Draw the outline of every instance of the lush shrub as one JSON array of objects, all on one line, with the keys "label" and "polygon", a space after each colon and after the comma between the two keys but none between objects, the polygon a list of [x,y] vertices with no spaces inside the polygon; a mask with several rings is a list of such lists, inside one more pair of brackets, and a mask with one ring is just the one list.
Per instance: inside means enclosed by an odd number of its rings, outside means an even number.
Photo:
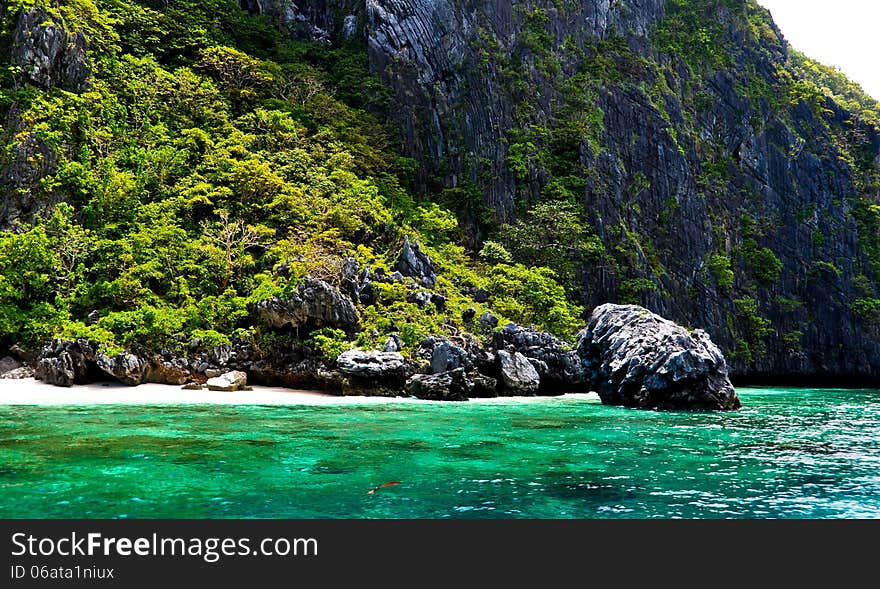
[{"label": "lush shrub", "polygon": [[495,241],[487,240],[483,245],[483,247],[479,253],[480,258],[485,262],[489,264],[509,264],[513,262],[512,256],[503,245]]},{"label": "lush shrub", "polygon": [[493,307],[510,320],[526,325],[531,324],[563,336],[571,336],[583,327],[583,308],[569,302],[564,288],[557,282],[555,273],[547,267],[528,267],[521,264],[509,265],[503,264],[490,268],[488,279],[488,288],[493,297]]},{"label": "lush shrub", "polygon": [[310,338],[305,342],[310,346],[322,357],[328,360],[333,361],[341,354],[352,347],[345,332],[339,329],[323,328],[311,334]]},{"label": "lush shrub", "polygon": [[865,321],[874,324],[880,323],[880,299],[874,298],[861,298],[856,300],[851,304],[851,308],[856,315]]},{"label": "lush shrub", "polygon": [[720,254],[716,254],[711,257],[708,268],[715,278],[720,289],[729,290],[734,284],[735,276],[732,267],[732,263],[729,257]]},{"label": "lush shrub", "polygon": [[740,251],[742,257],[753,276],[763,286],[771,286],[778,282],[783,268],[782,262],[771,249],[765,247],[761,249],[753,239],[747,239]]}]

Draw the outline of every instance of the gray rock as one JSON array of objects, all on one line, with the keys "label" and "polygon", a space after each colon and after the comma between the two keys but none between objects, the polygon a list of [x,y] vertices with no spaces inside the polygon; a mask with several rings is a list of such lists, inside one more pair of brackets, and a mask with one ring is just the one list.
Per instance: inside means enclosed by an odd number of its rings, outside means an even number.
[{"label": "gray rock", "polygon": [[404,357],[400,353],[356,350],[350,350],[340,355],[336,361],[339,371],[344,374],[361,378],[376,379],[386,378],[390,379],[403,377],[407,368]]},{"label": "gray rock", "polygon": [[352,301],[337,289],[323,281],[310,278],[306,278],[289,300],[283,300],[276,297],[259,303],[253,308],[262,321],[275,328],[292,327],[297,328],[302,326],[315,327],[334,327],[350,332],[356,331],[359,324],[359,315]]},{"label": "gray rock", "polygon": [[485,398],[497,396],[497,380],[473,371],[469,373],[463,368],[458,368],[443,373],[427,375],[423,374],[414,375],[407,381],[405,389],[407,393],[419,399],[439,401],[464,401],[470,398]]},{"label": "gray rock", "polygon": [[[326,0],[299,0],[295,2],[291,0],[240,0],[240,6],[254,15],[264,15],[273,19],[280,24],[296,39],[330,45],[337,31],[336,19],[331,8],[333,3]],[[348,38],[356,29],[357,21],[356,16],[352,15],[343,20],[341,33],[344,38]],[[338,8],[345,9],[345,3]],[[349,19],[354,18],[354,23]]]},{"label": "gray rock", "polygon": [[204,373],[207,378],[215,378],[220,376],[224,373],[221,369],[209,368],[205,370],[204,369]]},{"label": "gray rock", "polygon": [[344,39],[348,39],[352,38],[355,34],[357,30],[358,20],[356,15],[352,14],[346,16],[343,22],[342,35]]},{"label": "gray rock", "polygon": [[593,311],[586,329],[579,335],[578,352],[587,368],[595,373],[593,385],[605,404],[644,408],[702,410],[733,410],[741,407],[740,401],[729,379],[726,361],[720,350],[702,330],[692,332],[641,307],[609,305],[599,307]]},{"label": "gray rock", "polygon": [[4,196],[0,200],[0,229],[11,229],[16,222],[31,223],[35,218],[46,215],[62,199],[60,195],[37,198],[33,195],[42,179],[55,174],[57,170],[58,158],[52,145],[37,133],[29,130],[28,124],[23,120],[21,111],[17,103],[13,103],[9,110],[4,133],[0,131],[0,141],[8,145],[6,154],[0,161],[0,190]]},{"label": "gray rock", "polygon": [[13,35],[12,50],[12,61],[30,81],[47,89],[59,87],[72,92],[81,93],[89,88],[91,75],[91,68],[87,53],[87,44],[85,36],[81,32],[71,33],[61,26],[41,8],[34,8],[20,13]]},{"label": "gray rock", "polygon": [[483,312],[478,321],[480,329],[483,331],[488,331],[496,328],[499,323],[499,319],[495,315],[488,311]]},{"label": "gray rock", "polygon": [[462,312],[462,321],[467,324],[473,322],[476,316],[476,311],[472,306]]},{"label": "gray rock", "polygon": [[17,369],[21,367],[21,363],[16,360],[10,356],[6,356],[0,359],[0,377],[7,372]]},{"label": "gray rock", "polygon": [[47,384],[64,387],[69,387],[76,383],[77,377],[74,361],[71,355],[66,352],[59,353],[59,355],[47,358],[42,358],[38,361],[35,375],[36,379],[44,381]]},{"label": "gray rock", "polygon": [[551,395],[572,392],[584,392],[590,377],[585,370],[580,357],[573,347],[549,333],[539,331],[533,327],[525,327],[510,323],[494,334],[493,344],[496,349],[511,349],[526,356],[540,375],[541,381],[541,394]]},{"label": "gray rock", "polygon": [[11,370],[0,375],[0,378],[12,380],[32,378],[35,376],[35,371],[31,367],[27,366],[21,366],[21,367]]},{"label": "gray rock", "polygon": [[482,288],[476,288],[471,291],[472,298],[475,302],[483,304],[488,302],[490,297],[490,293]]},{"label": "gray rock", "polygon": [[413,292],[407,293],[406,297],[406,301],[410,303],[416,304],[425,309],[431,302],[432,298],[432,293],[425,291],[417,291]]},{"label": "gray rock", "polygon": [[473,366],[473,362],[468,352],[464,349],[452,343],[448,340],[444,338],[434,342],[431,357],[431,373],[438,374],[459,369],[463,369],[470,370]]},{"label": "gray rock", "polygon": [[468,375],[471,386],[468,393],[470,398],[493,398],[498,396],[498,384],[496,379],[477,372],[474,372]]},{"label": "gray rock", "polygon": [[84,384],[90,382],[100,371],[96,364],[97,344],[82,339],[73,341],[69,340],[55,340],[43,347],[37,361],[35,377],[49,384],[67,387],[77,384]]},{"label": "gray rock", "polygon": [[109,357],[103,353],[96,354],[96,364],[100,369],[120,382],[130,386],[136,386],[145,382],[148,363],[141,358],[133,354],[128,353],[124,353]]},{"label": "gray rock", "polygon": [[399,352],[403,349],[403,344],[400,337],[398,333],[394,333],[389,335],[384,344],[381,352]]},{"label": "gray rock", "polygon": [[512,353],[501,349],[497,354],[503,385],[508,394],[525,396],[537,394],[540,384],[540,375],[525,356],[517,352]]},{"label": "gray rock", "polygon": [[375,294],[372,284],[372,275],[369,265],[362,269],[356,259],[349,257],[344,260],[342,274],[342,291],[354,301],[367,305],[375,303]]},{"label": "gray rock", "polygon": [[229,392],[247,389],[247,373],[239,371],[232,371],[223,374],[217,377],[208,379],[206,386],[208,390],[215,391],[222,391]]},{"label": "gray rock", "polygon": [[214,363],[219,366],[225,366],[236,356],[231,346],[225,345],[220,346],[217,346],[211,349],[209,356]]},{"label": "gray rock", "polygon": [[414,278],[421,281],[427,288],[433,288],[436,283],[437,277],[433,262],[421,249],[416,238],[411,242],[408,236],[406,236],[402,250],[397,260],[396,269],[404,276]]},{"label": "gray rock", "polygon": [[466,401],[469,397],[469,393],[473,386],[468,380],[464,370],[460,368],[455,370],[431,375],[418,374],[413,376],[407,381],[405,389],[408,394],[420,399],[438,401]]}]

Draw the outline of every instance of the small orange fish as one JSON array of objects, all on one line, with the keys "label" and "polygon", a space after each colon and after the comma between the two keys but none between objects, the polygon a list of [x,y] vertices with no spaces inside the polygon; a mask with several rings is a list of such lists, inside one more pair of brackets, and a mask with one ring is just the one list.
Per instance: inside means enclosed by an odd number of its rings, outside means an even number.
[{"label": "small orange fish", "polygon": [[369,491],[368,490],[368,494],[374,494],[379,490],[385,488],[400,485],[403,483],[396,481],[391,481],[393,482],[388,482],[381,485]]}]

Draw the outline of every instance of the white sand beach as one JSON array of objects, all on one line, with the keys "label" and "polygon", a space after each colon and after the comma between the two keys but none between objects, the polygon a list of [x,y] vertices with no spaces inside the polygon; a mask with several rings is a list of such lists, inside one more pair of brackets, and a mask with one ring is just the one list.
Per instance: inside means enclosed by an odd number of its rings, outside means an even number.
[{"label": "white sand beach", "polygon": [[[130,387],[115,383],[99,383],[73,386],[69,388],[51,386],[31,378],[18,380],[0,380],[0,405],[38,405],[42,406],[65,405],[273,405],[277,406],[296,405],[350,405],[404,403],[430,403],[414,399],[374,397],[341,397],[318,392],[267,387],[256,387],[251,391],[223,392],[203,390],[184,390],[177,386],[150,384]],[[544,397],[483,399],[469,401],[484,403],[543,402],[554,399],[579,399],[597,403],[598,395],[591,393],[586,395],[569,395],[565,397],[548,398]]]},{"label": "white sand beach", "polygon": [[110,404],[135,405],[309,405],[385,403],[400,401],[400,399],[357,397],[340,397],[317,392],[265,387],[256,387],[251,391],[222,392],[203,390],[184,390],[178,386],[154,384],[147,384],[131,387],[116,383],[98,383],[68,387],[58,387],[45,384],[32,378],[17,380],[0,380],[0,405],[106,405]]}]

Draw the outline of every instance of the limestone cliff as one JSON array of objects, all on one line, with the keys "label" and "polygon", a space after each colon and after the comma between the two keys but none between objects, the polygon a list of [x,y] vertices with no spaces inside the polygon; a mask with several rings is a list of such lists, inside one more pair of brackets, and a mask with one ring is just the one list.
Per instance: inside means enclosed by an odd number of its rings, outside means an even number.
[{"label": "limestone cliff", "polygon": [[[590,307],[609,301],[640,303],[665,316],[704,329],[725,349],[737,377],[822,379],[876,382],[880,375],[880,320],[872,304],[878,299],[878,222],[875,207],[880,199],[880,138],[877,104],[791,50],[767,14],[751,0],[529,0],[515,3],[499,0],[250,0],[242,3],[252,11],[276,16],[298,35],[325,43],[361,43],[369,54],[371,67],[394,92],[390,118],[399,130],[403,153],[420,161],[419,187],[428,193],[454,195],[474,245],[542,199],[571,198],[580,205],[588,232],[602,240],[604,254],[578,257],[577,294]],[[481,221],[484,206],[492,212],[495,225]]]},{"label": "limestone cliff", "polygon": [[[41,7],[19,12],[13,32],[10,53],[16,83],[31,83],[46,89],[58,88],[72,92],[81,93],[89,87],[91,76],[91,66],[87,52],[87,40],[81,32],[72,32],[55,23]],[[30,192],[39,181],[55,172],[57,157],[52,146],[39,133],[27,132],[16,142],[9,141],[22,131],[19,107],[13,105],[0,132],[0,142],[14,144],[7,154],[0,154],[0,184],[4,197],[0,201],[0,229],[7,229],[16,221],[29,222],[40,212],[51,209],[57,201],[35,200]]]}]

